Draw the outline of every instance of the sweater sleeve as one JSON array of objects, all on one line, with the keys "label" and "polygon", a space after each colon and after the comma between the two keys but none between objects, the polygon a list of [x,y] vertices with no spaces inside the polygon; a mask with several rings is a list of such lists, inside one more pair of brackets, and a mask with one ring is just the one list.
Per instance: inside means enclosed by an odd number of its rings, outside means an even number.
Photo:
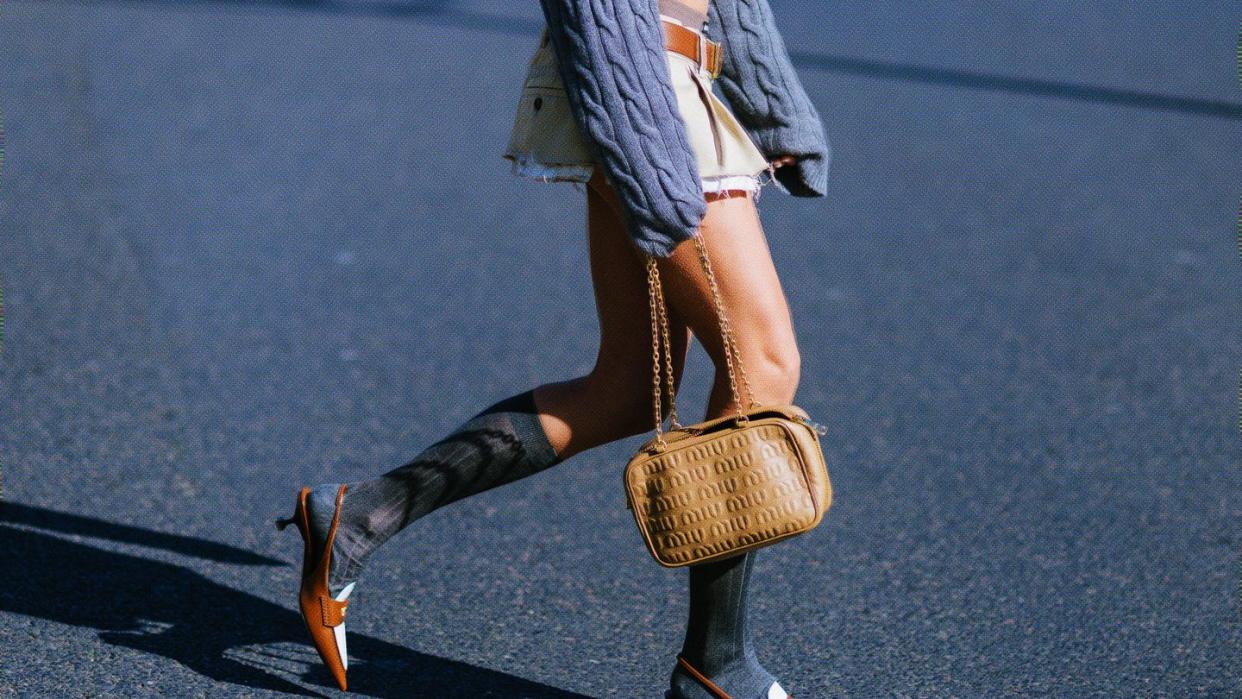
[{"label": "sweater sleeve", "polygon": [[541,0],[551,43],[571,112],[597,162],[601,164],[624,206],[627,229],[635,244],[646,253],[666,257],[678,243],[689,239],[697,231],[707,210],[697,163],[678,108],[676,94],[669,75],[657,0]]},{"label": "sweater sleeve", "polygon": [[721,72],[716,81],[739,120],[769,160],[783,154],[799,156],[796,164],[775,168],[776,182],[789,194],[806,197],[826,195],[831,149],[819,114],[797,75],[775,21],[768,0],[712,0],[709,9],[708,36],[724,44],[724,58]]}]

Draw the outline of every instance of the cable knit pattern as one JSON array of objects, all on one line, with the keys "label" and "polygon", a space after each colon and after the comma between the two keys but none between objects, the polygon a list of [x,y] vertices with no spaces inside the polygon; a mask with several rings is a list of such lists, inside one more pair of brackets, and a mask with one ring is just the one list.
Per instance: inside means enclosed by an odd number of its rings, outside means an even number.
[{"label": "cable knit pattern", "polygon": [[[648,254],[664,257],[697,231],[707,210],[700,175],[668,72],[664,32],[660,22],[658,0],[540,0],[570,110],[597,163],[601,164],[624,206],[627,230],[637,246]],[[788,193],[800,196],[824,196],[829,158],[828,144],[818,115],[797,78],[765,0],[711,0],[708,36],[724,44],[725,63],[717,83],[756,144],[770,159],[783,153],[800,156],[799,164],[776,168],[777,183]]]},{"label": "cable knit pattern", "polygon": [[770,159],[782,154],[798,155],[798,164],[775,169],[776,179],[786,192],[796,196],[825,196],[832,152],[820,116],[797,76],[767,0],[711,0],[707,36],[724,44],[724,65],[716,81],[734,113],[763,153]]},{"label": "cable knit pattern", "polygon": [[541,0],[557,65],[572,112],[597,162],[601,163],[626,210],[626,225],[637,246],[649,254],[666,257],[677,244],[690,238],[699,227],[706,210],[697,163],[680,115],[664,49],[664,31],[659,19],[658,0]]}]

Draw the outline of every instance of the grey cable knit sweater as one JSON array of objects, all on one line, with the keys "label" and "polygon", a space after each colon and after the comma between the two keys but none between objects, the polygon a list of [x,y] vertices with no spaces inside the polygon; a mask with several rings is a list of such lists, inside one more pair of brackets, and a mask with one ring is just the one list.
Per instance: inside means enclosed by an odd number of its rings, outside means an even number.
[{"label": "grey cable knit sweater", "polygon": [[[628,230],[639,249],[662,258],[695,233],[706,211],[697,164],[678,110],[675,93],[668,72],[657,0],[541,0],[552,46],[573,116],[590,148],[614,186],[625,209]],[[831,150],[820,117],[794,70],[767,0],[710,0],[707,38],[724,43],[724,64],[716,83],[740,122],[769,160],[785,154],[798,156],[797,163],[775,169],[777,184],[790,195],[809,197],[825,195]]]}]

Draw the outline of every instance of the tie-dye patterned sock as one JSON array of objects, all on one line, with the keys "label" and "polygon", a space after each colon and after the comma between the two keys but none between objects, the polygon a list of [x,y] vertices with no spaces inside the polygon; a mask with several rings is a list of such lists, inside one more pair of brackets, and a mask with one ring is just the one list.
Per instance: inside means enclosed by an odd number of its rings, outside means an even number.
[{"label": "tie-dye patterned sock", "polygon": [[[357,578],[367,558],[398,531],[429,512],[465,497],[532,475],[562,462],[544,432],[533,400],[533,389],[508,397],[486,408],[416,456],[413,460],[374,479],[348,484],[342,503],[340,520],[333,546],[329,578],[330,593],[335,594]],[[335,507],[337,484],[324,484],[312,489],[308,505],[312,534],[322,541],[327,535]]]}]

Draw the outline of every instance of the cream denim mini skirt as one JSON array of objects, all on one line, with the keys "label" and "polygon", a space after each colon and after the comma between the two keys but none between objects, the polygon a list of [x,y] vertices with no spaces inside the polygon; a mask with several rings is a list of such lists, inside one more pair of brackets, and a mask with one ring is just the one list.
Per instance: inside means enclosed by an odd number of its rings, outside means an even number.
[{"label": "cream denim mini skirt", "polygon": [[[511,161],[513,174],[548,182],[587,182],[596,164],[572,115],[563,84],[557,71],[556,59],[545,27],[529,63],[509,141],[503,157]],[[666,49],[670,77],[692,149],[695,153],[704,192],[709,193],[729,189],[747,190],[757,199],[761,187],[772,180],[772,171],[767,160],[723,101],[712,92],[713,75],[687,56]],[[675,20],[662,14],[661,19]]]}]

